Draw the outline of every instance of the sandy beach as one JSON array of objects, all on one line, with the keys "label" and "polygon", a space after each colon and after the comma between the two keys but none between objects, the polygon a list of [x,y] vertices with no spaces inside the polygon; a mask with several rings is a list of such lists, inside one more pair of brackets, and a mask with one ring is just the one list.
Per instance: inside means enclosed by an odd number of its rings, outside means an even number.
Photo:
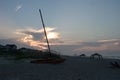
[{"label": "sandy beach", "polygon": [[2,58],[0,58],[0,80],[120,80],[120,68],[114,68],[116,69],[110,68],[110,62],[116,61],[120,63],[120,60],[114,59],[105,59],[101,60],[93,59],[92,60],[88,58],[72,57],[66,57],[66,61],[64,63],[58,64],[35,64],[29,63],[29,60],[23,60],[17,61],[9,60],[9,61]]}]

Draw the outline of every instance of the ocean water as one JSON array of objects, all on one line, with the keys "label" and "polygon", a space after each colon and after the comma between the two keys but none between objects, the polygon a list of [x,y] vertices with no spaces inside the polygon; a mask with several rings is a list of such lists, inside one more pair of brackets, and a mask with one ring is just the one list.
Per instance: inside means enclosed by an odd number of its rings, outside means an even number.
[{"label": "ocean water", "polygon": [[120,56],[104,56],[104,58],[115,59],[120,59]]}]

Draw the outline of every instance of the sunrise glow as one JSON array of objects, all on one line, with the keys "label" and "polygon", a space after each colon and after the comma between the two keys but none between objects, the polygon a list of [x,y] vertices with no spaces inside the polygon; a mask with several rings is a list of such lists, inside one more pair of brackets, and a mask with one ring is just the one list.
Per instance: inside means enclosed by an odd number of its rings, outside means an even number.
[{"label": "sunrise glow", "polygon": [[54,39],[58,38],[58,33],[54,32],[50,32],[50,34],[49,32],[47,36],[48,38],[49,39]]}]

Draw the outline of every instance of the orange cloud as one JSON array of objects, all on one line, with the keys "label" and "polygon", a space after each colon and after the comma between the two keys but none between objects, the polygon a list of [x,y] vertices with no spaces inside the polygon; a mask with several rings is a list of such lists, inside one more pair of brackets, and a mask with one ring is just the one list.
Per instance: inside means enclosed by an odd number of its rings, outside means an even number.
[{"label": "orange cloud", "polygon": [[[42,29],[37,29],[30,28],[26,29],[22,29],[16,30],[16,32],[15,33],[19,35],[21,35],[20,39],[18,40],[24,43],[26,43],[30,45],[31,46],[33,46],[37,48],[38,49],[47,49],[46,46],[46,41],[45,43],[46,39],[45,41],[44,30]],[[54,31],[56,29],[54,28],[46,27],[47,34],[48,38],[50,41],[55,39],[59,39],[59,33]]]}]

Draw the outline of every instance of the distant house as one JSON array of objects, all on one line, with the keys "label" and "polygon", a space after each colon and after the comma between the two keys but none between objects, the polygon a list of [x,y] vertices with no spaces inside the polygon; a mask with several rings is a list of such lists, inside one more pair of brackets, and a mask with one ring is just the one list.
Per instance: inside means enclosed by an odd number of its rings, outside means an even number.
[{"label": "distant house", "polygon": [[8,44],[5,46],[7,52],[8,51],[13,51],[17,50],[17,46],[13,44]]}]

